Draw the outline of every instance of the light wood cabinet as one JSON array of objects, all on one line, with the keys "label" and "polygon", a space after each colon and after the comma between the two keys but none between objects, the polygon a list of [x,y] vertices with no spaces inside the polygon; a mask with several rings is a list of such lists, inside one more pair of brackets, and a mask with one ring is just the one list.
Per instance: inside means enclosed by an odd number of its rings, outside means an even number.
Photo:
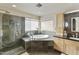
[{"label": "light wood cabinet", "polygon": [[76,55],[79,55],[79,42],[76,42],[76,52],[77,50]]},{"label": "light wood cabinet", "polygon": [[64,46],[63,39],[57,38],[54,40],[54,48],[59,51],[63,52],[64,50]]},{"label": "light wood cabinet", "polygon": [[64,52],[64,53],[72,55],[76,55],[77,53],[77,49],[76,51],[77,46],[76,45],[76,41],[68,40],[65,39],[64,42],[64,47],[65,45]]},{"label": "light wood cabinet", "polygon": [[65,39],[56,38],[54,41],[54,49],[55,49],[66,54],[71,55],[79,55],[79,42],[71,40]]},{"label": "light wood cabinet", "polygon": [[79,42],[78,41],[68,40],[65,39],[64,43],[65,49],[64,50],[66,51],[63,51],[67,54],[72,55],[79,55]]}]

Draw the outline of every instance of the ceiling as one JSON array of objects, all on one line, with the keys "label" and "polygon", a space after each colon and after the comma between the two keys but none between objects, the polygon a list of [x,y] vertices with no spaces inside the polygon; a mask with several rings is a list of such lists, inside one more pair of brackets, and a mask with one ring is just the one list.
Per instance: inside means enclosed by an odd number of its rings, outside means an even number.
[{"label": "ceiling", "polygon": [[[39,3],[1,3],[0,6],[0,7],[4,7],[4,9],[12,9],[20,11],[27,13],[34,14],[32,15],[42,16],[52,14],[60,13],[61,12],[65,12],[73,10],[79,9],[79,3],[41,3],[42,5],[43,6],[39,8],[35,6]],[[14,4],[17,6],[14,8],[12,6]]]}]

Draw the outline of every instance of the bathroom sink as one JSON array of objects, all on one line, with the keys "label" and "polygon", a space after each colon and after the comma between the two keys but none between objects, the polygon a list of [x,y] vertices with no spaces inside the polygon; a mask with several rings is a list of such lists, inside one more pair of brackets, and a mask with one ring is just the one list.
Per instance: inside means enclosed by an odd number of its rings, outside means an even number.
[{"label": "bathroom sink", "polygon": [[48,35],[40,34],[38,35],[34,35],[30,36],[30,38],[37,39],[41,39],[44,38],[42,39],[47,38],[50,37]]},{"label": "bathroom sink", "polygon": [[79,40],[79,38],[70,37],[70,39],[77,40]]}]

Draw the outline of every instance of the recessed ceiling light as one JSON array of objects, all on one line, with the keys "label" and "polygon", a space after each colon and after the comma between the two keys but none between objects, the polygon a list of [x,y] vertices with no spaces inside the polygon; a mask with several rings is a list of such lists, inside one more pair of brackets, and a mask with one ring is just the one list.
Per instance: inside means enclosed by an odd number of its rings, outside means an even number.
[{"label": "recessed ceiling light", "polygon": [[16,7],[16,5],[12,5],[12,7]]}]

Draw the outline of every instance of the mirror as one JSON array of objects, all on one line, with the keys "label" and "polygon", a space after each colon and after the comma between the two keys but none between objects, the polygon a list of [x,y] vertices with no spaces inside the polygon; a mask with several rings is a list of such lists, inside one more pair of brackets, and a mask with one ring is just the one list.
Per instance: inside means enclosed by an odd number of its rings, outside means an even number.
[{"label": "mirror", "polygon": [[79,17],[72,17],[71,20],[71,31],[74,32],[79,32]]}]

